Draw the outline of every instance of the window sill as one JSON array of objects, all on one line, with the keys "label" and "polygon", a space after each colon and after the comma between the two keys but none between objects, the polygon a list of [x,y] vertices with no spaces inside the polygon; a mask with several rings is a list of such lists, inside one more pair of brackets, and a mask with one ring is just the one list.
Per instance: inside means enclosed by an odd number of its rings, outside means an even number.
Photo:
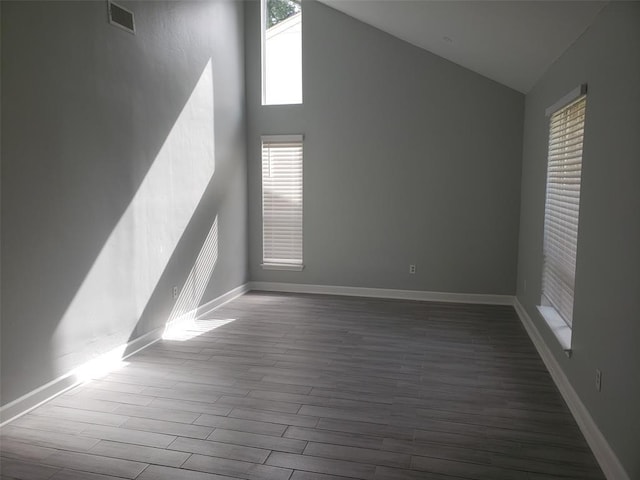
[{"label": "window sill", "polygon": [[304,265],[279,264],[262,263],[261,265],[263,269],[268,270],[272,270],[293,271],[301,271],[304,269]]},{"label": "window sill", "polygon": [[571,344],[572,330],[565,322],[554,308],[550,306],[536,306],[539,312],[559,342],[566,355],[569,357],[571,356]]}]

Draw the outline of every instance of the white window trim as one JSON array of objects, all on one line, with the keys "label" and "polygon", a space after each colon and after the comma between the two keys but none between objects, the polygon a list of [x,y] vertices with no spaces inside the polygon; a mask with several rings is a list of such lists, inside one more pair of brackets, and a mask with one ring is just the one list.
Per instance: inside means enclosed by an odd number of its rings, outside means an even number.
[{"label": "white window trim", "polygon": [[260,21],[261,27],[260,31],[261,55],[261,105],[266,105],[266,64],[265,66],[266,58],[266,17],[267,13],[266,2],[268,0],[260,0]]},{"label": "white window trim", "polygon": [[[299,105],[303,104],[304,86],[301,85],[302,88],[300,100],[292,103],[275,103],[267,102],[267,70],[266,59],[267,51],[266,47],[267,39],[267,4],[266,6],[268,0],[260,0],[260,21],[261,25],[260,30],[261,56],[261,106],[268,106],[291,105]],[[300,72],[301,76],[300,80],[302,83],[302,72]],[[302,12],[299,12],[300,17]]]},{"label": "white window trim", "polygon": [[[262,254],[263,261],[260,266],[266,270],[294,271],[297,272],[304,270],[304,247],[301,253],[301,263],[289,263],[285,261],[278,263],[271,261],[264,261],[264,253],[265,255],[264,245],[264,191],[261,195],[262,209],[262,242],[263,247]],[[289,135],[265,135],[261,136],[261,171],[263,171],[262,160],[263,148],[265,143],[298,143],[303,144],[304,140],[304,135],[300,134],[291,134]],[[262,177],[261,182],[261,189],[264,189],[264,180]],[[303,230],[300,239],[303,245],[304,235]],[[301,186],[303,189],[304,176],[301,179]],[[303,154],[302,162],[304,162],[304,145],[303,148]],[[304,171],[304,165],[302,165],[302,171]],[[304,195],[304,188],[301,193]]]},{"label": "white window trim", "polygon": [[537,306],[538,311],[553,333],[566,355],[569,357],[571,356],[571,350],[572,328],[568,326],[566,322],[560,316],[554,307],[545,305]]},{"label": "white window trim", "polygon": [[572,90],[556,102],[550,106],[545,110],[545,116],[549,117],[558,111],[571,103],[580,97],[587,94],[587,84],[582,84]]},{"label": "white window trim", "polygon": [[296,265],[279,264],[271,263],[261,263],[261,267],[266,270],[270,270],[291,271],[302,271],[304,268],[304,264]]},{"label": "white window trim", "polygon": [[[572,328],[551,304],[544,294],[541,294],[541,300],[540,305],[536,307],[541,316],[549,327],[565,353],[569,357],[571,356]],[[572,90],[552,105],[545,110],[545,116],[550,117],[560,110],[587,94],[587,84],[582,84]],[[547,152],[547,175],[549,175],[549,149]],[[545,222],[547,215],[546,200],[545,202]],[[548,133],[551,135],[550,126],[548,126]],[[584,148],[584,135],[581,143]],[[544,233],[546,236],[546,228]]]},{"label": "white window trim", "polygon": [[289,135],[261,135],[261,143],[278,142],[286,143],[287,142],[304,142],[304,134],[291,134]]}]

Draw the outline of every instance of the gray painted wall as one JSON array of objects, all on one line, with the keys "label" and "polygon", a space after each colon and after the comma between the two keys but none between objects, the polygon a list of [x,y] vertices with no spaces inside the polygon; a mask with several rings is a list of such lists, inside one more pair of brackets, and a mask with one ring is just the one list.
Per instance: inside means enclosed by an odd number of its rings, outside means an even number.
[{"label": "gray painted wall", "polygon": [[[521,149],[524,96],[519,93],[353,19],[317,2],[309,1],[303,5],[303,105],[283,106],[261,106],[260,90],[259,2],[246,3],[246,19],[249,195],[250,271],[252,280],[466,293],[515,294]],[[260,134],[304,133],[304,272],[265,271],[260,267],[262,252],[261,235]],[[417,274],[409,275],[408,264],[417,264]]]},{"label": "gray painted wall", "polygon": [[[640,478],[640,347],[640,163],[640,3],[611,2],[588,30],[549,70],[526,98],[520,237],[517,296],[537,326],[576,391],[625,467],[630,478]],[[588,82],[588,92],[584,145],[572,346],[574,355],[567,359],[534,307],[540,301],[543,224],[548,126],[544,110],[577,85]],[[603,372],[601,393],[595,390],[595,368]]]},{"label": "gray painted wall", "polygon": [[[2,359],[2,405],[55,378],[96,355],[162,325],[175,314],[172,285],[180,286],[182,309],[212,299],[247,281],[247,210],[245,133],[243,3],[215,0],[211,2],[122,2],[135,12],[136,36],[107,24],[106,2],[2,2]],[[217,217],[218,235],[191,275],[197,285],[182,289]]]}]

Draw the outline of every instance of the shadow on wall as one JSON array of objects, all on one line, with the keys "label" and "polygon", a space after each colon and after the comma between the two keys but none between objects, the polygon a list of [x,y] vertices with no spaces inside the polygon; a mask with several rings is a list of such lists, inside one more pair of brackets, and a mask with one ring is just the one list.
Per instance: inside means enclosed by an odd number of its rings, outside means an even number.
[{"label": "shadow on wall", "polygon": [[196,310],[202,300],[206,288],[212,275],[216,265],[218,257],[218,216],[216,216],[212,226],[208,234],[192,268],[176,300],[176,302],[169,316],[167,325],[176,322],[186,320],[195,320]]},{"label": "shadow on wall", "polygon": [[[77,365],[127,341],[135,330],[164,272],[210,183],[215,171],[214,114],[214,99],[212,66],[209,60],[190,96],[133,199],[113,230],[56,328],[52,338],[53,354],[56,372],[67,372]],[[195,266],[183,289],[181,307],[190,307],[195,299],[193,287],[197,284],[200,300],[215,265],[215,260],[205,268]],[[217,218],[206,243],[213,239],[217,258]],[[185,300],[187,291],[191,292],[189,302]]]}]

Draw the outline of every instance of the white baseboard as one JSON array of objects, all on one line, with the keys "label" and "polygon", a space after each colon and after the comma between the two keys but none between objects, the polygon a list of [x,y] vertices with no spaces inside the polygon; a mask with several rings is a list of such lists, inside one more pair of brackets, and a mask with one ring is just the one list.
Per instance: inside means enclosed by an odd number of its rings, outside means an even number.
[{"label": "white baseboard", "polygon": [[79,383],[73,374],[67,374],[53,380],[42,386],[37,388],[25,395],[1,407],[0,408],[0,428],[10,422],[34,409],[58,395],[74,387]]},{"label": "white baseboard", "polygon": [[[10,422],[36,408],[57,396],[71,389],[83,382],[76,374],[79,369],[77,368],[37,388],[0,408],[0,428]],[[164,328],[158,328],[114,349],[98,358],[110,356],[113,351],[120,350],[126,353],[120,358],[123,360],[151,345],[159,340],[164,332]]]},{"label": "white baseboard", "polygon": [[249,291],[250,289],[250,283],[245,283],[214,299],[198,307],[195,312],[195,318],[201,318],[208,313],[231,301]]},{"label": "white baseboard", "polygon": [[[0,408],[0,428],[10,422],[36,408],[48,401],[80,384],[81,380],[77,378],[76,372],[78,368],[73,370],[37,388]],[[162,326],[112,350],[121,350],[125,353],[121,360],[125,359],[146,348],[161,339],[166,327]],[[250,289],[248,284],[244,284],[204,304],[195,310],[195,319],[215,309],[241,295]],[[110,355],[108,352],[105,356]]]},{"label": "white baseboard", "polygon": [[278,292],[301,293],[336,295],[409,300],[446,302],[480,304],[513,305],[513,295],[473,294],[452,293],[406,290],[337,286],[267,282],[250,282],[250,290],[257,290]]},{"label": "white baseboard", "polygon": [[522,323],[565,401],[604,473],[608,480],[631,480],[609,444],[575,391],[534,323],[520,302],[515,297],[513,305]]}]

